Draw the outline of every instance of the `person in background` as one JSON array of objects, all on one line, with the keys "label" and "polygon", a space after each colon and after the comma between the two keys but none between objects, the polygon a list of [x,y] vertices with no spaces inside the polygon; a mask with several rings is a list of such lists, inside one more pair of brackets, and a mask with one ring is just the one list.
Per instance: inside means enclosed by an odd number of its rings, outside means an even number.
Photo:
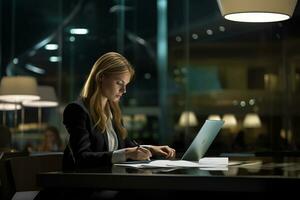
[{"label": "person in background", "polygon": [[56,152],[63,151],[62,141],[61,140],[58,129],[56,127],[52,126],[49,126],[45,129],[44,134],[44,138],[41,145],[39,146],[38,151],[47,152]]},{"label": "person in background", "polygon": [[95,168],[103,166],[107,166],[128,160],[149,160],[154,155],[162,156],[168,159],[175,158],[175,150],[165,145],[161,146],[157,145],[139,145],[127,137],[127,130],[123,127],[121,110],[119,104],[120,99],[126,92],[127,85],[132,79],[135,71],[125,57],[118,53],[114,52],[110,52],[101,56],[94,64],[77,101],[68,104],[65,109],[63,115],[63,122],[70,136],[68,144],[64,151],[63,164],[63,169],[90,168]]}]

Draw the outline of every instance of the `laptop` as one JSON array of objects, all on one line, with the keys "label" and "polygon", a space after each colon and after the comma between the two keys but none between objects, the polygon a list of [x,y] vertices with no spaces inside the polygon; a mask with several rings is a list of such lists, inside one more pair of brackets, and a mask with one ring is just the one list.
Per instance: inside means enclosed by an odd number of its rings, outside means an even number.
[{"label": "laptop", "polygon": [[[206,120],[194,139],[193,140],[189,147],[183,155],[182,158],[177,160],[177,161],[182,162],[188,161],[197,162],[204,156],[210,146],[222,127],[225,121],[221,120]],[[144,160],[142,161],[127,161],[122,163],[116,164],[114,165],[121,166],[139,168],[157,168],[174,166],[174,162],[175,160]],[[184,166],[182,165],[186,163],[177,163],[176,167],[180,166]],[[187,163],[190,167],[191,163]]]},{"label": "laptop", "polygon": [[181,159],[182,160],[195,161],[199,161],[205,154],[210,146],[222,127],[225,121],[221,120],[206,120],[196,136],[193,140],[189,147],[183,155]]},{"label": "laptop", "polygon": [[[177,159],[177,160],[196,161],[198,162],[205,154],[210,146],[222,127],[225,121],[221,120],[206,120],[205,122],[193,140],[189,147],[183,155],[181,159]],[[126,163],[133,164],[144,163],[149,163],[153,161],[154,160],[139,160],[137,161],[127,161],[122,163]]]}]

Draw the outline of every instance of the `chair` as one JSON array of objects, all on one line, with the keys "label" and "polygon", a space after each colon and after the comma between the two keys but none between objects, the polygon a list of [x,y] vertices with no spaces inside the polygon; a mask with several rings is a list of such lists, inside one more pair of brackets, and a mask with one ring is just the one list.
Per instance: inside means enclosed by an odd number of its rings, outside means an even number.
[{"label": "chair", "polygon": [[29,155],[28,152],[7,151],[2,151],[1,149],[0,154],[0,199],[11,199],[12,195],[13,197],[12,182],[12,176],[11,171],[9,167],[9,163],[8,159],[16,157],[28,156]]},{"label": "chair", "polygon": [[1,199],[11,199],[15,200],[20,199],[24,200],[25,199],[34,199],[37,194],[39,193],[40,189],[36,183],[36,177],[37,173],[41,172],[54,171],[58,171],[62,169],[62,159],[63,153],[44,153],[42,154],[32,155],[19,157],[15,157],[7,159],[2,161],[4,166],[2,170],[6,171],[5,186],[3,183],[3,193]]},{"label": "chair", "polygon": [[12,135],[10,129],[8,127],[1,125],[0,126],[0,149],[6,149],[11,147],[11,143],[12,139],[11,140]]},{"label": "chair", "polygon": [[12,191],[10,190],[11,182],[11,178],[10,173],[8,173],[9,170],[8,165],[8,161],[4,159],[3,158],[3,152],[1,152],[2,158],[0,160],[0,199],[10,199],[12,196]]}]

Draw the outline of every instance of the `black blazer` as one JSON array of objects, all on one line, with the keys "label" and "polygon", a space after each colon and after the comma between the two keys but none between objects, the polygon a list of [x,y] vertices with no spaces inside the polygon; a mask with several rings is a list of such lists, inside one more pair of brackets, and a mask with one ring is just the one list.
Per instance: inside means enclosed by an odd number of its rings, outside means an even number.
[{"label": "black blazer", "polygon": [[[108,151],[108,142],[107,133],[100,133],[97,129],[93,129],[93,125],[88,111],[84,105],[81,100],[68,104],[65,109],[63,115],[63,122],[67,130],[70,135],[68,144],[64,152],[63,161],[63,170],[70,170],[82,168],[98,168],[96,167],[111,165],[112,153]],[[129,147],[133,147],[134,143],[127,138],[124,140],[122,139],[115,128],[118,140],[118,149]]]}]

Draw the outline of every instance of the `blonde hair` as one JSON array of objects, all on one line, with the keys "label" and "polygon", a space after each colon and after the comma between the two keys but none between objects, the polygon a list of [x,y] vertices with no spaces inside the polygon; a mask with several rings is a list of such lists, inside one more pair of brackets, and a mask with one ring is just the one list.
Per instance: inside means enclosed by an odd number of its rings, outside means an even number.
[{"label": "blonde hair", "polygon": [[106,129],[106,125],[108,118],[110,109],[113,116],[113,120],[117,130],[120,134],[123,139],[125,139],[127,135],[127,130],[123,127],[121,122],[122,118],[121,110],[118,102],[113,102],[108,100],[108,103],[103,110],[101,103],[103,101],[100,100],[102,95],[101,86],[101,77],[104,75],[119,74],[129,72],[132,80],[134,74],[134,70],[130,64],[127,59],[118,53],[114,52],[108,52],[100,57],[95,63],[92,68],[90,73],[85,83],[80,95],[84,103],[87,107],[90,113],[90,115],[94,124],[94,128],[99,128],[100,132],[104,133]]}]

